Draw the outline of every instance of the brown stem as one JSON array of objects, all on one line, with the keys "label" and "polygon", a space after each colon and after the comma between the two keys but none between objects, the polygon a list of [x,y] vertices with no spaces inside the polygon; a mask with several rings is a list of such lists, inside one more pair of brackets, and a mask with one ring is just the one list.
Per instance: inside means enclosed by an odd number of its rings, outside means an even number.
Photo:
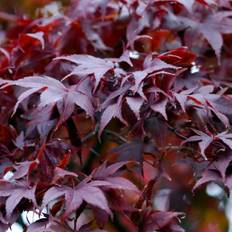
[{"label": "brown stem", "polygon": [[168,124],[167,125],[169,130],[170,130],[174,133],[180,138],[184,140],[188,139],[187,138],[187,137],[183,135],[179,132],[178,131],[177,129]]},{"label": "brown stem", "polygon": [[146,199],[147,205],[151,205],[151,201],[153,190],[154,185],[156,182],[158,178],[159,177],[156,177],[154,178],[147,183],[147,185],[145,185],[144,189],[139,199],[136,204],[136,208],[141,209],[143,203]]},{"label": "brown stem", "polygon": [[69,136],[69,138],[71,142],[72,145],[78,148],[78,152],[77,153],[80,159],[81,164],[82,163],[81,150],[82,142],[76,127],[74,122],[72,118],[71,117],[67,120],[66,124],[67,122],[67,128]]},{"label": "brown stem", "polygon": [[103,131],[108,135],[112,136],[113,137],[117,140],[118,140],[119,144],[122,143],[128,143],[128,141],[126,139],[116,132],[106,129]]},{"label": "brown stem", "polygon": [[[147,185],[145,186],[143,191],[140,197],[135,206],[138,210],[142,210],[142,208],[144,201],[146,201],[146,205],[152,205],[152,201],[151,201],[153,190],[154,184],[156,183],[157,179],[157,177],[149,181]],[[139,211],[135,211],[137,212],[132,213],[131,218],[132,221],[139,221],[140,219],[140,215]]]}]

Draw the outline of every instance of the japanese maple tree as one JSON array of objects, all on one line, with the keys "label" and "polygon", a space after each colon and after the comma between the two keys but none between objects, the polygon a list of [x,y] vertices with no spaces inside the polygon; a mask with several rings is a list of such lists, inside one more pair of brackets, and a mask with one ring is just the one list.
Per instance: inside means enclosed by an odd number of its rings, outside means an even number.
[{"label": "japanese maple tree", "polygon": [[0,36],[0,226],[0,232],[4,232],[20,219],[23,212],[32,211],[39,215],[40,219],[24,225],[24,232],[73,232],[107,231],[150,232],[182,232],[186,231],[215,232],[226,231],[227,224],[208,217],[203,220],[194,200],[199,196],[203,196],[206,185],[211,181],[223,187],[225,197],[229,197],[232,187],[232,72],[232,5],[229,0],[73,0],[63,5],[51,0],[49,5],[36,9],[33,16],[0,12],[1,31]]}]

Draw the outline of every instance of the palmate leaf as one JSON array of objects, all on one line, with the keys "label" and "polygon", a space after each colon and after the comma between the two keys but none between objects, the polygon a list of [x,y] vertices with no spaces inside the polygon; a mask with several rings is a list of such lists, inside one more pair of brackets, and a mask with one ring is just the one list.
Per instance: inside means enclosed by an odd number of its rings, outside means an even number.
[{"label": "palmate leaf", "polygon": [[67,226],[60,225],[55,219],[55,218],[50,217],[52,218],[46,219],[41,219],[29,225],[26,231],[29,232],[54,232],[58,231],[63,232],[70,232],[72,231],[71,228],[67,228]]},{"label": "palmate leaf", "polygon": [[[142,38],[146,38],[151,39],[151,37],[147,35],[140,35],[144,28],[149,26],[149,21],[148,17],[146,13],[146,11],[141,10],[143,17],[137,18],[132,18],[129,24],[128,24],[126,36],[127,36],[128,45],[126,46],[130,46],[133,50],[135,41]],[[143,3],[142,4],[140,3],[142,7],[140,8],[144,8]]]},{"label": "palmate leaf", "polygon": [[37,205],[35,195],[36,185],[32,187],[28,186],[24,183],[25,184],[19,183],[21,184],[16,183],[12,183],[7,181],[2,181],[1,179],[0,184],[0,196],[3,197],[7,197],[6,203],[5,206],[7,218],[10,218],[14,210],[23,198],[27,199],[31,201],[32,201],[35,206]]},{"label": "palmate leaf", "polygon": [[57,104],[60,100],[64,102],[63,114],[61,115],[66,119],[69,117],[74,109],[75,104],[76,105],[83,109],[88,115],[93,116],[93,108],[91,100],[89,96],[82,92],[82,88],[81,85],[78,85],[66,87],[64,84],[54,78],[46,76],[30,76],[22,79],[17,80],[13,81],[9,80],[1,80],[0,84],[2,84],[2,88],[9,86],[17,86],[22,87],[27,89],[18,96],[18,100],[14,108],[13,114],[15,113],[20,103],[27,98],[33,94],[38,92],[42,92],[40,96],[40,102],[39,107],[44,107],[51,104]]},{"label": "palmate leaf", "polygon": [[139,163],[138,169],[140,169],[140,166],[142,166],[143,160],[143,149],[144,147],[140,140],[134,139],[136,140],[126,143],[124,143],[116,147],[111,150],[112,153],[116,153],[118,156],[118,160],[121,161],[128,161],[132,160]]},{"label": "palmate leaf", "polygon": [[[39,18],[35,18],[12,16],[0,11],[0,20],[6,20],[0,34],[0,77],[0,133],[0,177],[9,181],[0,182],[0,231],[6,231],[10,225],[17,221],[24,210],[48,209],[44,219],[36,222],[24,229],[30,232],[74,232],[86,232],[119,230],[149,232],[153,231],[184,232],[177,223],[180,215],[176,212],[158,211],[169,205],[172,210],[178,201],[180,210],[186,212],[186,207],[196,207],[187,204],[182,197],[186,192],[190,192],[196,176],[201,177],[197,182],[195,188],[211,180],[222,183],[231,190],[232,186],[231,163],[232,138],[230,125],[232,121],[230,73],[231,45],[231,35],[223,35],[231,33],[231,2],[226,0],[73,0],[71,5],[64,8],[51,0],[47,6],[39,11]],[[188,223],[186,229],[192,231],[214,230],[201,222],[202,218],[195,214],[197,223]],[[114,117],[122,123],[113,122],[111,131],[105,130],[104,141],[97,141],[96,133],[101,134]],[[189,133],[189,128],[197,128],[184,143],[197,146],[179,146]],[[218,66],[210,56],[213,51],[224,66]],[[198,159],[198,149],[207,161]],[[10,113],[15,113],[19,106],[21,110],[10,119]],[[85,119],[83,111],[95,120]],[[89,219],[87,223],[82,221],[83,214]],[[162,197],[162,205],[156,203]],[[153,209],[154,198],[157,210]],[[193,220],[190,213],[187,220]],[[172,20],[168,20],[168,16],[172,15]],[[139,189],[131,181],[136,183]]]},{"label": "palmate leaf", "polygon": [[28,228],[27,227],[27,232],[35,232],[46,231],[46,227],[49,227],[49,224],[47,220],[41,219],[43,220],[39,220],[34,223],[30,224]]},{"label": "palmate leaf", "polygon": [[126,97],[127,104],[128,104],[130,108],[133,112],[138,120],[140,119],[140,110],[144,102],[144,99],[140,97]]},{"label": "palmate leaf", "polygon": [[148,76],[151,75],[169,75],[175,76],[173,72],[169,72],[168,70],[176,71],[180,68],[176,66],[168,63],[167,63],[160,59],[162,57],[169,57],[167,56],[169,55],[164,53],[158,57],[153,59],[152,56],[148,56],[144,61],[143,68],[143,70],[132,72],[134,73],[131,73],[133,77],[135,82],[134,86],[131,87],[131,89],[134,93],[138,92],[139,88],[143,83]]},{"label": "palmate leaf", "polygon": [[197,135],[189,137],[188,139],[184,141],[184,143],[191,142],[196,142],[194,141],[198,142],[202,156],[207,160],[207,158],[205,154],[205,151],[207,148],[214,140],[213,136],[211,136],[201,131],[195,130],[194,131]]},{"label": "palmate leaf", "polygon": [[154,2],[165,2],[174,3],[178,3],[182,4],[190,13],[192,10],[193,5],[195,2],[195,0],[154,0]]},{"label": "palmate leaf", "polygon": [[111,210],[109,208],[107,200],[101,187],[107,188],[127,190],[131,191],[138,192],[137,188],[133,183],[126,179],[122,177],[116,176],[115,175],[120,168],[129,163],[130,162],[120,162],[107,166],[105,161],[104,163],[93,171],[90,176],[85,179],[75,187],[72,188],[67,186],[59,187],[51,187],[45,194],[43,198],[43,206],[47,205],[51,202],[63,196],[65,197],[65,211],[62,217],[66,217],[74,211],[79,208],[84,201],[91,205],[99,208],[106,212],[107,214],[111,214]]},{"label": "palmate leaf", "polygon": [[36,160],[34,161],[27,161],[20,163],[16,165],[15,165],[14,169],[15,167],[15,173],[14,171],[13,179],[15,179],[16,180],[21,178],[25,176],[30,174],[32,170],[36,168],[38,164],[38,161]]},{"label": "palmate leaf", "polygon": [[100,82],[102,77],[110,70],[114,69],[114,63],[109,59],[103,59],[88,55],[70,55],[68,56],[62,56],[55,59],[56,60],[65,60],[73,63],[77,65],[73,70],[68,76],[73,75],[83,76],[87,76],[93,74],[95,78],[95,86],[94,90],[96,90]]},{"label": "palmate leaf", "polygon": [[[180,67],[164,62],[162,59],[170,60],[171,54],[169,53],[164,53],[159,56],[154,58],[150,55],[147,56],[143,63],[143,70],[134,71],[124,76],[121,83],[121,88],[117,90],[110,94],[108,98],[103,102],[101,106],[101,110],[103,110],[100,123],[99,136],[101,135],[104,129],[107,125],[113,118],[117,118],[126,125],[128,125],[127,121],[123,119],[122,112],[122,108],[124,100],[125,100],[127,104],[135,115],[138,120],[140,119],[140,110],[143,104],[147,99],[143,91],[144,86],[150,77],[154,78],[157,76],[162,75],[164,80],[166,76],[171,78],[167,78],[167,88],[171,87],[171,82],[175,77],[177,70],[181,69]],[[169,100],[165,99],[151,105],[151,109],[156,112],[161,113],[167,120],[166,107]],[[182,60],[182,55],[186,53],[186,48],[180,48],[172,51],[179,53],[175,55],[177,57],[178,61]],[[127,91],[129,90],[133,92],[133,96],[127,96]],[[128,84],[128,79],[133,79],[134,83],[132,84]],[[140,95],[135,97],[135,94]]]},{"label": "palmate leaf", "polygon": [[[228,102],[230,103],[230,100],[226,100],[223,96],[224,91],[216,93],[214,93],[214,86],[212,85],[207,85],[199,88],[199,89],[194,87],[190,89],[184,90],[179,93],[174,92],[173,95],[175,96],[176,100],[180,105],[183,111],[186,112],[186,108],[190,106],[192,106],[198,108],[200,107],[203,110],[209,110],[214,113],[223,124],[228,128],[229,126],[229,120],[227,116],[226,115],[225,111],[221,110],[224,108],[222,106]],[[220,105],[216,102],[221,102],[221,104]]]},{"label": "palmate leaf", "polygon": [[231,189],[232,185],[231,184],[231,176],[226,173],[226,171],[230,164],[232,160],[231,150],[227,151],[224,151],[219,153],[215,160],[208,165],[203,172],[200,178],[197,180],[193,189],[195,190],[205,184],[209,182],[215,182],[223,184],[227,187]]},{"label": "palmate leaf", "polygon": [[230,11],[219,11],[213,14],[210,14],[202,19],[198,19],[198,20],[185,17],[186,16],[175,16],[174,14],[170,13],[169,12],[170,18],[170,20],[174,20],[180,26],[185,29],[187,28],[187,32],[188,34],[188,30],[192,30],[193,32],[201,34],[207,41],[213,49],[217,57],[219,65],[220,63],[221,55],[221,51],[223,44],[223,39],[222,34],[228,34],[232,33],[232,20],[230,17],[232,16],[232,12]]},{"label": "palmate leaf", "polygon": [[100,208],[109,214],[111,214],[111,212],[108,206],[107,200],[103,192],[99,187],[100,186],[107,186],[108,184],[109,183],[103,181],[101,182],[97,181],[93,181],[89,183],[86,183],[86,181],[82,181],[78,186],[73,188],[69,187],[53,187],[48,190],[45,194],[43,198],[43,206],[46,206],[49,202],[53,201],[62,196],[65,196],[65,208],[64,217],[68,216],[69,215],[74,211],[79,208],[83,201],[87,202],[89,204]]},{"label": "palmate leaf", "polygon": [[42,32],[37,32],[35,33],[30,33],[22,34],[20,38],[19,43],[23,48],[23,46],[27,41],[28,43],[27,39],[28,39],[27,37],[31,38],[30,39],[38,41],[41,45],[41,48],[44,49],[45,47],[44,33]]},{"label": "palmate leaf", "polygon": [[225,144],[231,149],[232,149],[232,134],[225,131],[216,135],[210,134],[210,135],[198,130],[194,129],[193,130],[197,135],[192,136],[185,140],[184,143],[189,142],[198,142],[202,156],[207,160],[207,158],[205,154],[205,151],[213,141],[220,140]]},{"label": "palmate leaf", "polygon": [[116,103],[108,106],[104,111],[101,117],[99,132],[99,138],[102,133],[104,129],[107,125],[113,118],[117,118],[118,119],[123,123],[126,125],[127,125],[127,123],[123,118],[121,110],[122,104],[122,96],[121,96]]},{"label": "palmate leaf", "polygon": [[166,231],[164,230],[171,232],[184,232],[185,230],[178,225],[177,226],[176,220],[179,216],[180,217],[184,215],[182,213],[167,211],[162,211],[148,210],[143,212],[143,225],[141,229],[142,232],[157,231]]},{"label": "palmate leaf", "polygon": [[121,177],[115,176],[119,170],[120,169],[124,166],[130,163],[131,162],[125,161],[121,161],[123,162],[118,162],[114,164],[108,166],[106,165],[107,163],[105,162],[100,166],[98,168],[94,169],[91,175],[94,180],[99,180],[107,182],[108,184],[106,187],[117,189],[127,190],[131,191],[138,192],[138,190],[136,186],[131,182],[125,178]]},{"label": "palmate leaf", "polygon": [[166,108],[168,103],[168,99],[166,98],[161,100],[160,101],[155,103],[150,106],[152,110],[159,113],[167,120],[168,120],[167,114],[166,112]]},{"label": "palmate leaf", "polygon": [[97,32],[94,31],[94,30],[88,21],[86,19],[86,22],[83,22],[83,26],[82,27],[85,34],[87,38],[91,43],[94,48],[98,50],[112,50],[111,48],[106,46]]}]

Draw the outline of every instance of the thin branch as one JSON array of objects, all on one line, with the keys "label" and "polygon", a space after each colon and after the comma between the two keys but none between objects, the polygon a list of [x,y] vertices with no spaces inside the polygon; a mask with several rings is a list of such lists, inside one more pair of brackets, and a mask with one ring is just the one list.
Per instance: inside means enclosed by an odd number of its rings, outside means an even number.
[{"label": "thin branch", "polygon": [[99,125],[96,125],[95,129],[82,138],[81,141],[83,144],[85,142],[97,134],[99,127]]},{"label": "thin branch", "polygon": [[81,171],[88,175],[89,174],[91,173],[92,162],[93,163],[95,159],[95,158],[100,156],[100,154],[102,143],[100,143],[97,139],[97,142],[94,147],[90,149],[90,152],[85,162],[82,167],[82,170]]},{"label": "thin branch", "polygon": [[121,142],[126,143],[128,143],[128,141],[123,137],[117,133],[113,131],[106,129],[104,131],[105,133],[114,137],[117,139],[121,140]]},{"label": "thin branch", "polygon": [[188,139],[187,138],[187,137],[181,134],[178,130],[167,123],[167,125],[168,129],[174,133],[180,138],[184,140]]},{"label": "thin branch", "polygon": [[68,133],[69,134],[69,138],[71,142],[72,145],[76,147],[80,148],[77,153],[79,157],[81,163],[82,163],[81,150],[82,142],[76,127],[74,122],[72,118],[71,117],[66,121]]}]

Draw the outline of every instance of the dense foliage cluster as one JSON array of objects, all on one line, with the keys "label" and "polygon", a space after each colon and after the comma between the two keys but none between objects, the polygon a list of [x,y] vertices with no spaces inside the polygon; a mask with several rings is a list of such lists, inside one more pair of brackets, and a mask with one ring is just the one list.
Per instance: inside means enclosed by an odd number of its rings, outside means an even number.
[{"label": "dense foliage cluster", "polygon": [[[215,222],[207,222],[204,229],[199,230],[197,219],[187,208],[193,203],[193,192],[196,196],[199,190],[207,183],[212,181],[221,185],[228,194],[232,188],[232,134],[231,130],[232,116],[231,74],[232,58],[232,9],[229,0],[75,0],[66,8],[53,4],[37,10],[35,18],[0,13],[0,18],[4,25],[0,34],[0,184],[0,231],[3,232],[19,219],[22,212],[29,210],[41,215],[41,219],[25,227],[25,232],[85,231],[172,232],[197,231],[217,232],[224,231],[225,227],[218,227]],[[164,206],[160,208],[155,205],[154,196],[162,190],[168,190]],[[184,223],[180,223],[185,215]]]}]

